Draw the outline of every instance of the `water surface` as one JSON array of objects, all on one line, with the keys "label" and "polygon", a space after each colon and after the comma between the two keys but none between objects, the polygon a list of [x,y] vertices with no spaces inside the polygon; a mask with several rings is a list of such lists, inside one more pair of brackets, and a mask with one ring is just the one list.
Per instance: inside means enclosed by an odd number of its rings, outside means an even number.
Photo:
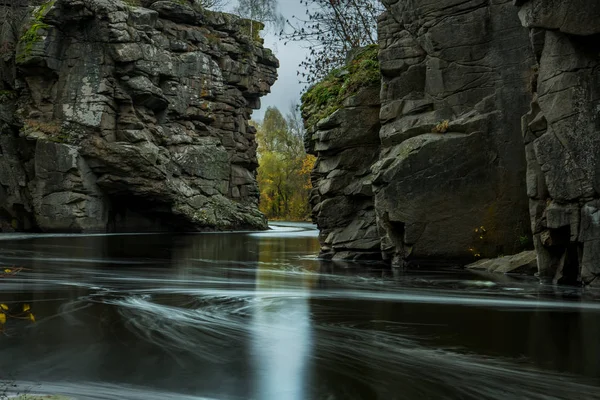
[{"label": "water surface", "polygon": [[23,391],[60,393],[79,399],[255,399],[266,400],[411,399],[600,399],[600,297],[597,292],[539,285],[535,279],[452,271],[394,272],[378,266],[319,261],[317,232],[308,224],[275,224],[272,231],[257,233],[82,235],[0,235],[0,265],[25,268],[16,274],[0,278],[0,301],[17,310],[29,303],[38,322],[10,319],[0,340],[0,374]]}]

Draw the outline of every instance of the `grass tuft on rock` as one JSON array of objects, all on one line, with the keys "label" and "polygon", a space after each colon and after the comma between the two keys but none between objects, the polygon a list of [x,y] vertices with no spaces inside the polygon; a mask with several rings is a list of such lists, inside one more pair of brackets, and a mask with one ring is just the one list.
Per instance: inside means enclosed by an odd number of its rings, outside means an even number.
[{"label": "grass tuft on rock", "polygon": [[340,108],[345,99],[357,93],[360,89],[380,83],[381,77],[378,56],[379,49],[377,45],[371,45],[366,47],[356,55],[350,63],[343,68],[332,70],[324,80],[310,87],[302,97],[302,114],[305,122],[305,126],[309,129],[315,125],[322,119],[327,117]]}]

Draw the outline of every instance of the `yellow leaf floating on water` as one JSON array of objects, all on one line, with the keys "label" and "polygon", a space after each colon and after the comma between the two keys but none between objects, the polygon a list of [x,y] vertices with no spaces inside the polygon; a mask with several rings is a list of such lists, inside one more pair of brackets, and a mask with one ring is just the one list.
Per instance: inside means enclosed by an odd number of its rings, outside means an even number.
[{"label": "yellow leaf floating on water", "polygon": [[5,311],[9,309],[9,307],[5,304],[0,304],[0,309],[5,310]]},{"label": "yellow leaf floating on water", "polygon": [[34,313],[29,313],[29,315],[28,315],[30,320],[33,322],[35,322],[35,318],[33,314]]},{"label": "yellow leaf floating on water", "polygon": [[29,304],[24,304],[23,307],[23,312],[31,311],[30,310],[31,308]]},{"label": "yellow leaf floating on water", "polygon": [[8,274],[12,273],[12,269],[5,269],[4,272]]},{"label": "yellow leaf floating on water", "polygon": [[6,314],[2,313],[0,313],[0,325],[4,325],[6,322]]}]

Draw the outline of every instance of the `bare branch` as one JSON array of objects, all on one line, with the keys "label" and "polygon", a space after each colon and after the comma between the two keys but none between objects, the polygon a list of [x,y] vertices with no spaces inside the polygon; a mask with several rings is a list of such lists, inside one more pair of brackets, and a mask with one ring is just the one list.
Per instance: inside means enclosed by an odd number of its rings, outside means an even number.
[{"label": "bare branch", "polygon": [[333,69],[343,65],[348,51],[355,48],[377,43],[377,18],[383,11],[383,6],[379,0],[299,0],[306,7],[306,18],[294,17],[286,22],[286,28],[280,32],[280,37],[287,41],[294,41],[304,43],[309,50],[309,58],[300,64],[298,74],[302,82],[310,84],[322,79]]}]

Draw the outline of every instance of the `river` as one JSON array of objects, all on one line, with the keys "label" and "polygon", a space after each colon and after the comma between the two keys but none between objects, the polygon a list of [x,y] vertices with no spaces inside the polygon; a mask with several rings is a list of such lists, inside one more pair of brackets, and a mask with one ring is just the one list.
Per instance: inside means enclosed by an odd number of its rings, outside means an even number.
[{"label": "river", "polygon": [[377,266],[319,261],[317,231],[309,224],[280,223],[267,232],[242,233],[71,235],[0,234],[0,264],[14,272],[0,277],[0,302],[15,310],[29,304],[37,322],[9,318],[0,341],[0,378],[14,390],[35,393],[58,393],[77,399],[163,400],[168,399],[344,400],[357,399],[600,399],[600,292],[575,288],[542,286],[532,277],[512,277],[455,270],[396,272]]}]

